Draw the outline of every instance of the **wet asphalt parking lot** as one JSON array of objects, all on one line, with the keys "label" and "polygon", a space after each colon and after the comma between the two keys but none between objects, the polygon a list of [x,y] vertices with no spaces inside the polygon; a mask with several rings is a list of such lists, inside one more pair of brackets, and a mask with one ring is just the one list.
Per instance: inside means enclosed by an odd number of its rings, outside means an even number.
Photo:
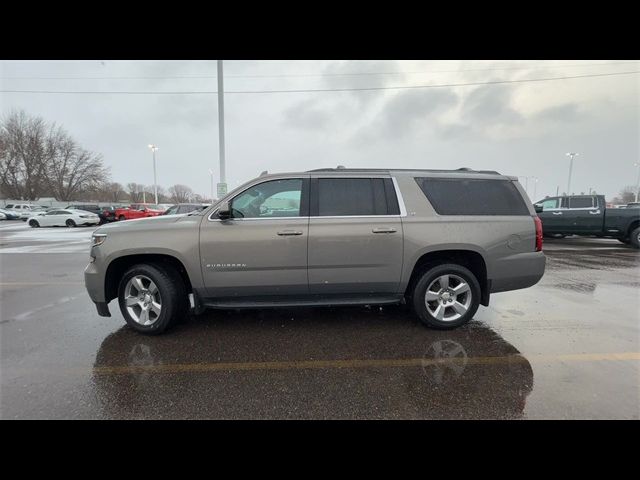
[{"label": "wet asphalt parking lot", "polygon": [[471,323],[455,331],[427,330],[403,307],[312,308],[271,310],[214,311],[186,320],[166,334],[155,338],[137,334],[126,327],[116,303],[110,303],[112,318],[99,318],[83,287],[83,270],[88,260],[88,242],[93,228],[29,228],[21,222],[0,222],[0,331],[1,353],[0,418],[9,419],[479,419],[640,419],[640,252],[614,240],[570,238],[544,241],[548,267],[541,283],[529,289],[492,295],[490,307],[481,307]]}]

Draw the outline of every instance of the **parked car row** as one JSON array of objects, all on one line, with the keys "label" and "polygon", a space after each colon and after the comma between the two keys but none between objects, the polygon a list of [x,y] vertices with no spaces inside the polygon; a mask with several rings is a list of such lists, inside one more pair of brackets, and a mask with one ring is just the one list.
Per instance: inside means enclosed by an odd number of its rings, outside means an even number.
[{"label": "parked car row", "polygon": [[[117,205],[101,206],[97,204],[71,204],[63,208],[24,204],[9,204],[4,208],[0,209],[0,220],[16,220],[20,219],[28,223],[33,227],[49,225],[52,220],[56,225],[60,224],[61,214],[51,212],[63,212],[77,211],[94,214],[97,218],[100,225],[111,222],[164,215],[179,215],[201,210],[209,206],[209,204],[185,203],[172,205],[138,204],[132,204],[128,206]],[[78,216],[70,216],[61,223],[65,225],[67,220],[76,225],[87,223],[78,220]],[[56,218],[48,218],[43,223],[33,217],[45,216]],[[30,222],[31,218],[35,221]]]}]

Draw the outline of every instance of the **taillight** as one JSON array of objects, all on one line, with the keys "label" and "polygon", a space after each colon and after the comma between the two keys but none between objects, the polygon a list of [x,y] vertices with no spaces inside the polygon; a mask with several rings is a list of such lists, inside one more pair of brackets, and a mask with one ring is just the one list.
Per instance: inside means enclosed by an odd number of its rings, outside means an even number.
[{"label": "taillight", "polygon": [[537,216],[534,217],[534,218],[536,237],[535,247],[535,251],[542,251],[543,245],[543,232],[542,223],[541,219]]}]

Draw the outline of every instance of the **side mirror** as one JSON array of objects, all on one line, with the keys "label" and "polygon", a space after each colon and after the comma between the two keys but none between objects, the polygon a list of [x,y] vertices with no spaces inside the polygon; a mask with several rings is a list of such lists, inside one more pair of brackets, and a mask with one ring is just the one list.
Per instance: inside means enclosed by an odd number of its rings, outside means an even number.
[{"label": "side mirror", "polygon": [[227,219],[231,217],[231,209],[228,201],[223,201],[218,208],[217,215],[220,219]]},{"label": "side mirror", "polygon": [[540,213],[543,212],[543,208],[542,204],[534,204],[534,209],[536,213]]}]

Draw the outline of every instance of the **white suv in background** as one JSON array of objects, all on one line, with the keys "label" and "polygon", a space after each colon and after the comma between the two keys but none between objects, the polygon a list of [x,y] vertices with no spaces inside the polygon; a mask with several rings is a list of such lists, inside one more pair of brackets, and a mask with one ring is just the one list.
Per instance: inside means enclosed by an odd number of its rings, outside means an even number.
[{"label": "white suv in background", "polygon": [[4,208],[15,212],[20,215],[20,218],[25,220],[32,215],[32,206],[28,204],[7,204]]}]

